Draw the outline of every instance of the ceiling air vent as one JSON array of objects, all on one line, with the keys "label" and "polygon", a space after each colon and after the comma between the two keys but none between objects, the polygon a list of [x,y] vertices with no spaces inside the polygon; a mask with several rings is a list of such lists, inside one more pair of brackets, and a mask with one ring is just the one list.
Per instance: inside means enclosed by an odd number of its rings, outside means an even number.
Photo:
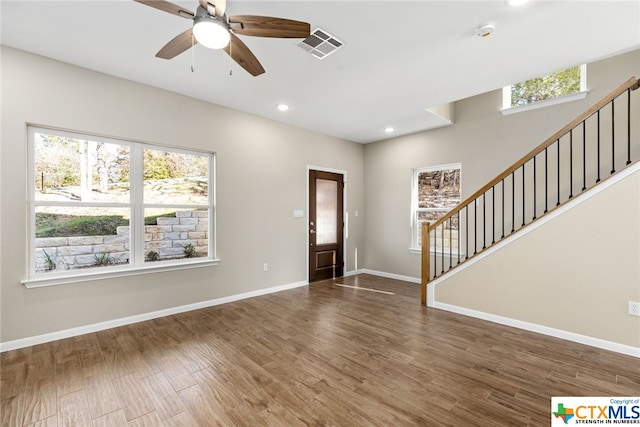
[{"label": "ceiling air vent", "polygon": [[326,31],[319,28],[313,31],[310,36],[297,45],[318,59],[323,59],[330,55],[343,46],[343,43]]}]

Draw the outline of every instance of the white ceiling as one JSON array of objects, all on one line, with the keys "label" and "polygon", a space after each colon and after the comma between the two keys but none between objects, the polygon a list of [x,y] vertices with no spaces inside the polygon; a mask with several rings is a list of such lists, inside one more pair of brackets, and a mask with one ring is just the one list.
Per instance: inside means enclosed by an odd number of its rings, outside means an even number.
[{"label": "white ceiling", "polygon": [[[640,1],[552,1],[534,0],[518,8],[510,7],[503,0],[491,1],[268,1],[227,0],[227,15],[248,14],[274,16],[310,22],[312,30],[319,26],[343,41],[345,46],[324,60],[318,60],[297,46],[299,39],[275,39],[240,36],[264,66],[266,73],[255,78],[231,62],[225,53],[198,46],[169,61],[155,58],[155,53],[168,41],[191,25],[190,21],[129,0],[21,1],[1,0],[2,44],[123,78],[162,88],[203,100],[329,135],[363,143],[389,138],[383,129],[389,125],[396,129],[395,135],[414,133],[434,126],[433,117],[425,109],[496,89],[509,84],[640,47]],[[475,36],[475,27],[488,22],[495,24],[495,33],[486,39]],[[197,6],[197,0],[173,2],[191,10]],[[287,103],[291,108],[284,114],[275,108],[278,103]]]}]

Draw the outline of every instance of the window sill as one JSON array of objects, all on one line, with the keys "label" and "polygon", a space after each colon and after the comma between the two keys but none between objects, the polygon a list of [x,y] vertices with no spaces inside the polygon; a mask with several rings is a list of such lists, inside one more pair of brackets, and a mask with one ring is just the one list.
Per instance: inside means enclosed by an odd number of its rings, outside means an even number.
[{"label": "window sill", "polygon": [[544,100],[529,104],[521,106],[506,108],[500,110],[503,115],[508,115],[521,112],[542,108],[550,106],[583,99],[588,95],[588,91],[581,91],[581,92],[552,99]]},{"label": "window sill", "polygon": [[[112,268],[104,267],[106,271],[92,271],[81,274],[71,274],[67,272],[43,274],[39,276],[26,279],[20,282],[27,288],[34,288],[75,283],[131,276],[161,272],[214,266],[220,264],[220,259],[208,259],[204,260],[197,260],[177,263],[173,262],[159,262],[155,265],[146,265],[134,268],[126,267],[121,268],[115,267]],[[100,270],[100,268],[95,269]]]}]

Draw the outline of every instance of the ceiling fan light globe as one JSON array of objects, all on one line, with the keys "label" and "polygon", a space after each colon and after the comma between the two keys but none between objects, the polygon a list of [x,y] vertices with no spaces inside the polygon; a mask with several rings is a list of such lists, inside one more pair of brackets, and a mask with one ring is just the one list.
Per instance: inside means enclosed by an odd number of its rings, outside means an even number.
[{"label": "ceiling fan light globe", "polygon": [[230,35],[228,30],[220,20],[216,18],[208,16],[201,16],[195,18],[193,29],[193,33],[196,40],[205,47],[213,49],[221,49],[226,47],[229,43],[230,39]]}]

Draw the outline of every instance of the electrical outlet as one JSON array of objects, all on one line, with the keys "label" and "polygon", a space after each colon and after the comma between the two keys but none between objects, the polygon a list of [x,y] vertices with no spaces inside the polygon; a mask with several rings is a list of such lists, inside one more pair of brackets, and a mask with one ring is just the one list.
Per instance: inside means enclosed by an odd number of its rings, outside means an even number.
[{"label": "electrical outlet", "polygon": [[635,316],[639,316],[640,318],[640,302],[636,302],[630,301],[628,303],[628,314]]},{"label": "electrical outlet", "polygon": [[268,263],[263,263],[263,272],[267,272],[268,270]]}]

